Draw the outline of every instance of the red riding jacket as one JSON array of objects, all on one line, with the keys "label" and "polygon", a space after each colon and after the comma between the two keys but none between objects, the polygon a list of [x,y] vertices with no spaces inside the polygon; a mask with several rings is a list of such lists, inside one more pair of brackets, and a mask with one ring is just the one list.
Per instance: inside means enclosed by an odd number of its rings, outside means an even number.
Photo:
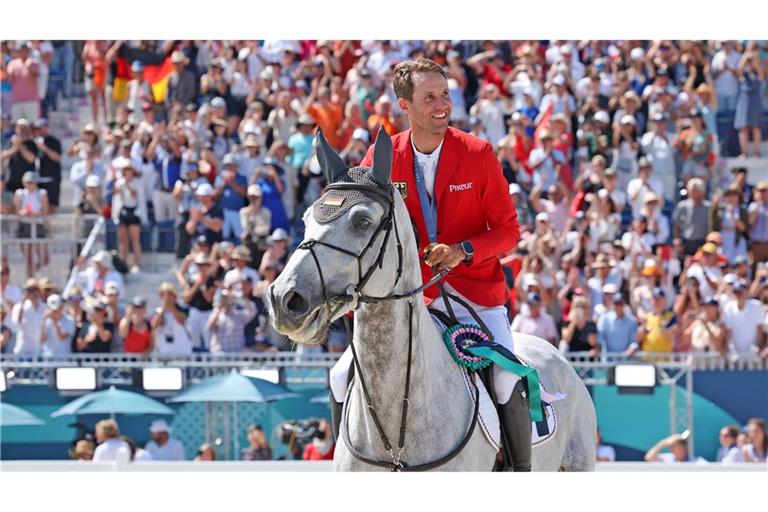
[{"label": "red riding jacket", "polygon": [[[435,178],[434,193],[437,205],[437,242],[451,244],[468,240],[474,248],[474,258],[470,265],[460,264],[448,274],[446,281],[466,298],[481,306],[497,306],[506,303],[506,283],[499,259],[500,255],[516,246],[520,236],[517,214],[498,160],[488,142],[453,128],[448,128],[444,138]],[[429,243],[426,226],[416,186],[413,161],[414,156],[411,141],[411,129],[393,136],[392,181],[400,191],[419,235],[419,255]],[[423,283],[432,277],[432,269],[422,262],[421,267]],[[373,145],[360,165],[369,166],[373,163]],[[436,298],[440,292],[435,285],[425,290],[425,296]]]}]

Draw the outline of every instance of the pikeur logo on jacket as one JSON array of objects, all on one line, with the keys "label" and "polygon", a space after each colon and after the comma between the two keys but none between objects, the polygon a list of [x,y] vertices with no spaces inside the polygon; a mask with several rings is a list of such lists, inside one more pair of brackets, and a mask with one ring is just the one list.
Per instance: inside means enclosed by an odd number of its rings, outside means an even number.
[{"label": "pikeur logo on jacket", "polygon": [[[446,278],[447,282],[468,299],[482,306],[496,306],[504,304],[506,295],[505,279],[498,257],[516,246],[520,236],[516,211],[508,192],[508,186],[491,145],[483,140],[450,127],[446,132],[440,155],[435,179],[434,194],[437,207],[437,242],[449,244],[469,240],[475,249],[472,265],[459,264]],[[412,131],[408,130],[393,136],[393,154],[392,181],[402,193],[407,208],[419,234],[420,254],[429,241],[418,194],[408,192],[417,190],[413,162],[414,155],[410,140]],[[430,280],[433,270],[423,263],[421,267],[423,281]],[[371,146],[361,165],[371,166],[374,146]],[[434,299],[438,293],[437,286],[425,290],[425,295]]]}]

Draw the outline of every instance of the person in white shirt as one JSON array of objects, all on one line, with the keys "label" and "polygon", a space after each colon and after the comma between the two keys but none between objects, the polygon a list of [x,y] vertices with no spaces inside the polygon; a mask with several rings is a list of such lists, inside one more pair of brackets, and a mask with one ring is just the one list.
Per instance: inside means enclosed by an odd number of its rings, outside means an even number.
[{"label": "person in white shirt", "polygon": [[644,206],[639,210],[639,215],[648,218],[648,232],[654,235],[657,243],[663,244],[667,242],[671,233],[668,218],[662,213],[661,206],[661,200],[660,196],[653,192],[647,192],[644,197]]},{"label": "person in white shirt", "polygon": [[727,333],[727,342],[729,354],[745,357],[754,355],[761,335],[764,329],[765,314],[761,302],[755,299],[748,298],[746,284],[740,281],[733,286],[735,298],[724,305],[723,318]]},{"label": "person in white shirt", "polygon": [[145,448],[150,454],[154,460],[163,461],[182,461],[187,460],[183,444],[179,441],[170,437],[171,428],[165,420],[159,419],[152,422],[149,429],[152,439],[146,444]]},{"label": "person in white shirt", "polygon": [[242,245],[237,247],[233,250],[231,258],[235,267],[225,273],[223,283],[225,288],[232,290],[240,290],[240,284],[245,278],[250,278],[252,283],[256,284],[262,279],[256,270],[248,266],[252,259],[250,251],[246,246]]},{"label": "person in white shirt", "polygon": [[41,352],[40,334],[45,310],[45,305],[41,298],[41,293],[36,279],[32,278],[25,283],[22,301],[14,305],[11,315],[11,319],[17,331],[16,341],[14,347],[14,354],[35,357],[39,356]]},{"label": "person in white shirt", "polygon": [[480,98],[470,109],[470,115],[475,116],[481,121],[489,140],[494,147],[498,146],[499,141],[507,135],[507,128],[504,119],[504,115],[508,109],[505,105],[500,95],[498,87],[494,84],[486,84],[482,90]]},{"label": "person in white shirt", "polygon": [[711,64],[711,71],[714,77],[715,90],[717,91],[718,111],[734,111],[736,107],[736,101],[739,90],[739,81],[736,75],[741,58],[741,55],[737,49],[735,41],[723,41],[721,49],[713,56]]},{"label": "person in white shirt", "polygon": [[124,282],[121,274],[113,269],[112,256],[107,250],[103,250],[96,253],[90,260],[92,265],[78,274],[78,278],[79,286],[85,295],[94,297],[105,292],[107,283],[114,282],[118,288],[118,296],[125,297],[125,291]]},{"label": "person in white shirt", "polygon": [[668,132],[668,124],[666,116],[662,112],[658,112],[652,116],[653,130],[645,133],[641,139],[641,146],[649,161],[652,165],[654,175],[663,186],[663,196],[668,201],[675,201],[677,188],[676,175],[675,155],[676,151],[672,143],[675,134]]},{"label": "person in white shirt", "polygon": [[168,354],[181,355],[187,355],[192,353],[192,343],[190,334],[186,324],[187,317],[180,307],[176,303],[178,293],[174,285],[170,282],[163,282],[158,290],[161,300],[161,304],[157,309],[151,321],[151,325],[155,335],[155,353],[164,355]]},{"label": "person in white shirt", "polygon": [[645,195],[650,192],[660,195],[664,194],[663,185],[661,181],[652,176],[653,167],[649,161],[645,158],[641,157],[638,162],[638,177],[631,180],[627,186],[627,192],[629,203],[635,216],[638,215],[644,203]]},{"label": "person in white shirt", "polygon": [[686,278],[695,278],[699,284],[699,295],[704,299],[715,296],[717,292],[722,273],[717,252],[717,246],[711,242],[707,242],[700,249],[701,255],[701,259],[691,264],[686,274]]},{"label": "person in white shirt", "polygon": [[96,425],[95,430],[96,439],[99,444],[94,452],[92,462],[121,461],[126,462],[130,461],[130,448],[128,444],[120,438],[119,428],[117,422],[111,419],[100,420]]},{"label": "person in white shirt", "polygon": [[71,342],[75,331],[75,324],[73,319],[68,315],[63,312],[64,303],[60,295],[56,294],[51,294],[47,300],[47,309],[43,317],[43,322],[41,334],[41,342],[43,349],[43,353],[48,356],[53,356],[69,354],[72,352]]},{"label": "person in white shirt", "polygon": [[22,301],[22,291],[20,287],[10,282],[10,269],[7,263],[0,263],[0,295],[2,295],[2,302],[6,307],[8,311],[11,311],[14,305]]}]

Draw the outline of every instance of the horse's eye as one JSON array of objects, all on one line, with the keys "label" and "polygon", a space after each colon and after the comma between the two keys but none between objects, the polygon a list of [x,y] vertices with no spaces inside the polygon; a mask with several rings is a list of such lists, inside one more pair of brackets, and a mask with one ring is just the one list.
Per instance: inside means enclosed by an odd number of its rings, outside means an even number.
[{"label": "horse's eye", "polygon": [[355,220],[354,224],[356,228],[361,229],[367,229],[372,225],[372,221],[369,218],[365,217],[360,217]]}]

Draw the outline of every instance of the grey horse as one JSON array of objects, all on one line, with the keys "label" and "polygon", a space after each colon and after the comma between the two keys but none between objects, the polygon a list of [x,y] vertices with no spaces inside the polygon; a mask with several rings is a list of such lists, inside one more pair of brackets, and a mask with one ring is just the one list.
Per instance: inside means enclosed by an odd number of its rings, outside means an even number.
[{"label": "grey horse", "polygon": [[[392,196],[393,214],[388,216],[389,205],[376,194],[355,194],[328,199],[326,194],[304,214],[305,242],[312,250],[297,250],[268,291],[269,314],[274,328],[298,343],[322,343],[331,322],[354,310],[354,343],[371,402],[367,403],[360,385],[353,384],[348,391],[342,428],[356,451],[370,459],[391,460],[367,405],[374,406],[383,432],[394,448],[399,438],[409,349],[409,325],[412,335],[411,380],[407,423],[401,460],[410,466],[427,464],[455,451],[468,433],[475,408],[473,396],[468,393],[463,371],[450,356],[419,292],[410,297],[371,303],[358,300],[360,295],[379,297],[408,294],[422,286],[417,245],[409,215],[400,194],[391,192],[392,145],[388,135],[381,129],[377,137],[372,168],[348,169],[319,133],[316,154],[329,182],[371,183]],[[542,384],[547,390],[567,393],[567,398],[552,404],[559,425],[549,440],[532,448],[533,471],[592,471],[595,465],[595,409],[585,386],[568,362],[551,344],[537,337],[514,333],[516,353],[538,370]],[[491,471],[498,453],[476,427],[464,446],[451,460],[433,469],[449,471]],[[361,471],[384,470],[356,458],[342,439],[338,440],[333,463],[336,471]],[[382,224],[393,222],[397,234],[388,236]],[[324,202],[331,202],[332,216],[323,218]],[[361,290],[354,290],[364,276],[366,280]]]}]

